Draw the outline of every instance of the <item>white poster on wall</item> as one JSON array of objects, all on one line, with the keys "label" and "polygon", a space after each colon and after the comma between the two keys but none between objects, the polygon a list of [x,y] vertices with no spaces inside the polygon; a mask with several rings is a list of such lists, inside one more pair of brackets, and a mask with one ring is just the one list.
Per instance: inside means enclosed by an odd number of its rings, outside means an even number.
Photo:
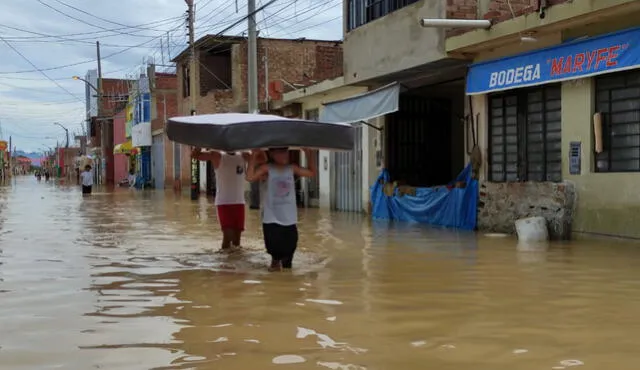
[{"label": "white poster on wall", "polygon": [[131,135],[132,139],[132,143],[133,147],[152,146],[152,141],[151,122],[143,122],[133,126],[132,127]]}]

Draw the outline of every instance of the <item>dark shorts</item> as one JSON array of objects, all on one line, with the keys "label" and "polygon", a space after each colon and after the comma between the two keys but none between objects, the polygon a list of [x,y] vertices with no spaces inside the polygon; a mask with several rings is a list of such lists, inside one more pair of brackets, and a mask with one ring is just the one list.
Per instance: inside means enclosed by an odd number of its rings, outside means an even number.
[{"label": "dark shorts", "polygon": [[238,230],[243,231],[245,222],[245,204],[226,204],[224,205],[218,205],[217,207],[218,219],[222,230],[229,229]]},{"label": "dark shorts", "polygon": [[267,252],[271,255],[273,260],[277,260],[282,261],[282,268],[291,268],[293,257],[297,247],[298,239],[298,234],[297,225],[291,225],[287,226],[271,223],[263,223],[263,232],[265,245]]},{"label": "dark shorts", "polygon": [[84,186],[83,184],[82,189],[82,194],[91,194],[92,190],[92,186]]}]

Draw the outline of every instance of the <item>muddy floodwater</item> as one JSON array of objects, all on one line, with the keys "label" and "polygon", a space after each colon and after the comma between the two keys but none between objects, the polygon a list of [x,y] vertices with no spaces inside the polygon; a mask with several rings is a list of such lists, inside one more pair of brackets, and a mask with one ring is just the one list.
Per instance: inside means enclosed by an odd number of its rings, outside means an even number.
[{"label": "muddy floodwater", "polygon": [[481,370],[600,369],[635,370],[640,366],[640,319],[640,245],[632,242],[589,241],[555,244],[547,251],[517,251],[515,240],[408,225],[372,222],[358,215],[301,209],[300,242],[292,272],[267,273],[257,211],[249,211],[242,253],[227,255],[216,253],[220,236],[212,200],[203,198],[197,202],[169,193],[118,190],[112,193],[97,189],[91,197],[83,199],[78,188],[36,181],[33,177],[23,177],[0,189],[0,369],[398,369]]}]

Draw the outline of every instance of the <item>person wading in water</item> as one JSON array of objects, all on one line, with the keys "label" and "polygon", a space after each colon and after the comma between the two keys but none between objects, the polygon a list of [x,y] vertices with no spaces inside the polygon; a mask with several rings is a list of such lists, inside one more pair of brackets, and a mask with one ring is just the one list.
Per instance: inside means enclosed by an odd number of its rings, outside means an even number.
[{"label": "person wading in water", "polygon": [[240,247],[241,235],[244,230],[245,218],[245,177],[246,163],[249,158],[249,154],[225,153],[215,152],[202,153],[200,148],[195,148],[192,153],[192,157],[202,161],[211,161],[215,170],[216,186],[215,204],[217,208],[218,218],[223,235],[222,245],[221,247],[223,251],[229,250],[233,246]]},{"label": "person wading in water", "polygon": [[253,153],[248,167],[246,179],[251,182],[260,181],[266,176],[264,191],[261,195],[263,231],[265,246],[272,258],[270,270],[275,271],[292,268],[292,262],[298,244],[297,215],[297,210],[294,175],[300,177],[314,177],[317,173],[316,157],[311,150],[305,149],[305,154],[309,162],[309,168],[303,168],[295,164],[289,164],[289,152],[288,148],[269,149],[270,163],[262,164],[256,168],[256,163],[262,155],[258,150]]}]

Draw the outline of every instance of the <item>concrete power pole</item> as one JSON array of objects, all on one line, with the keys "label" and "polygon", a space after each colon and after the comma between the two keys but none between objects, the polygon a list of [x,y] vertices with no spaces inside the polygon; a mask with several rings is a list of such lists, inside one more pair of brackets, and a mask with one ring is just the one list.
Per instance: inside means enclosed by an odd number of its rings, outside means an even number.
[{"label": "concrete power pole", "polygon": [[[193,0],[185,0],[188,6],[188,26],[189,34],[190,54],[189,77],[190,115],[196,115],[196,90],[197,78],[196,80],[197,58],[195,44],[195,30],[194,26],[195,20],[195,8]],[[200,186],[199,162],[196,158],[191,158],[191,200],[197,200],[199,196]]]},{"label": "concrete power pole", "polygon": [[248,113],[258,113],[258,84],[257,61],[257,45],[256,8],[256,4],[255,0],[248,0]]},{"label": "concrete power pole", "polygon": [[96,130],[100,130],[101,136],[100,144],[101,150],[100,163],[95,163],[94,167],[99,167],[94,170],[94,175],[97,184],[100,184],[105,176],[103,174],[105,170],[102,165],[102,159],[106,158],[106,154],[105,150],[106,146],[106,131],[104,128],[106,123],[103,119],[103,87],[101,63],[100,43],[96,40],[96,49],[98,74],[97,79],[98,88],[97,95],[97,126]]},{"label": "concrete power pole", "polygon": [[[257,45],[256,8],[255,0],[248,0],[248,84],[248,113],[259,113],[258,106],[258,84],[257,61]],[[259,182],[252,182],[250,190],[250,209],[260,209],[260,199]]]}]

